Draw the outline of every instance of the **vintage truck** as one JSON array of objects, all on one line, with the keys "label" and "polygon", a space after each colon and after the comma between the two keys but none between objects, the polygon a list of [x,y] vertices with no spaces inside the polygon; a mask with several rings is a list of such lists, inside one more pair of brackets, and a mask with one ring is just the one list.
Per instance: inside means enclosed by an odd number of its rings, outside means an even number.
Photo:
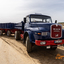
[{"label": "vintage truck", "polygon": [[52,23],[52,20],[50,16],[39,14],[31,14],[27,15],[25,18],[24,16],[24,20],[20,23],[0,23],[0,35],[3,35],[3,33],[6,33],[8,37],[9,36],[12,34],[15,34],[15,39],[17,40],[22,39],[23,41],[26,45],[27,52],[31,52],[32,51],[32,47],[33,45],[42,46],[47,46],[45,47],[52,50],[56,50],[57,46],[60,45],[64,44],[64,30],[62,29],[62,25],[57,23]]}]

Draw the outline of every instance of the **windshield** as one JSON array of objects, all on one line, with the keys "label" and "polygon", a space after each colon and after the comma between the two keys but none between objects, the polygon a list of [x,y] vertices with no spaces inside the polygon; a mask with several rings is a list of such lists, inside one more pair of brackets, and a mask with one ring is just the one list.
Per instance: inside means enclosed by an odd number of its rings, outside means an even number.
[{"label": "windshield", "polygon": [[37,22],[48,23],[52,23],[52,21],[50,17],[46,16],[31,16],[31,22]]}]

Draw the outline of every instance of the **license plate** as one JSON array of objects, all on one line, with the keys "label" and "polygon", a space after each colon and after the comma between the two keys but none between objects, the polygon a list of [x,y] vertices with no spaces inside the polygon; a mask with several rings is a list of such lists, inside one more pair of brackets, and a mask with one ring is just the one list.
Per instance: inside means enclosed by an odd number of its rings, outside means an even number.
[{"label": "license plate", "polygon": [[55,41],[53,42],[55,43],[62,43],[62,40],[57,40]]}]

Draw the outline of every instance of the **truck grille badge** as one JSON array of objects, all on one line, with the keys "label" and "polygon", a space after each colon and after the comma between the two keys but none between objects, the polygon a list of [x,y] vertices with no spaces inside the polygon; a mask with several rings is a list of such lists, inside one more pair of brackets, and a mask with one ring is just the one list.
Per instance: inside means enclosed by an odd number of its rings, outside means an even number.
[{"label": "truck grille badge", "polygon": [[50,34],[51,38],[61,38],[62,36],[62,26],[57,24],[58,25],[51,25],[51,32],[50,30],[51,33]]}]

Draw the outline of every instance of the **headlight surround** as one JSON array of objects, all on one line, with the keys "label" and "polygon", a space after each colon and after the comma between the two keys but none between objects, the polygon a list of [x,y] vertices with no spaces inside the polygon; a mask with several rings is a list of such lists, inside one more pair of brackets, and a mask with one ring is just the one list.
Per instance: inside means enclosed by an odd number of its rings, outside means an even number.
[{"label": "headlight surround", "polygon": [[40,32],[36,33],[36,32],[34,33],[42,36],[47,36],[48,34],[48,32]]},{"label": "headlight surround", "polygon": [[41,35],[43,36],[47,36],[47,33],[49,32],[42,32]]}]

